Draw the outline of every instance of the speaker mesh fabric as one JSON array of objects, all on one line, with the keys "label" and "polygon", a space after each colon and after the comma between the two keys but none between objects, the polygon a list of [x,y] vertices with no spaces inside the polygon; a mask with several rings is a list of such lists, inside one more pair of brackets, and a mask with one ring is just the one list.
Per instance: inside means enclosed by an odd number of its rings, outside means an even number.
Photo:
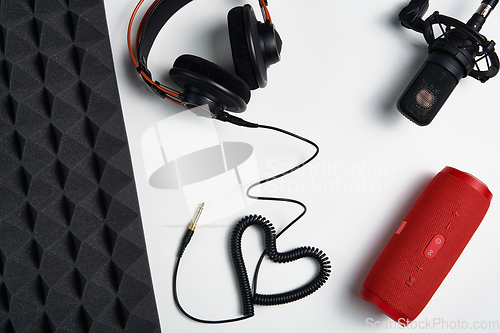
[{"label": "speaker mesh fabric", "polygon": [[[404,219],[407,223],[400,234],[394,234],[368,274],[363,286],[401,313],[414,320],[427,304],[457,260],[483,219],[489,207],[489,200],[474,188],[463,181],[449,174],[440,172],[427,186]],[[434,259],[427,259],[424,255],[424,250],[435,235],[443,235],[445,240],[443,245]]]},{"label": "speaker mesh fabric", "polygon": [[0,332],[160,332],[159,323],[130,157],[113,65],[103,0],[1,0],[0,35]]},{"label": "speaker mesh fabric", "polygon": [[428,125],[434,118],[446,101],[458,83],[453,74],[440,65],[430,62],[426,62],[407,89],[402,96],[398,103],[398,108],[407,118],[420,125]]}]

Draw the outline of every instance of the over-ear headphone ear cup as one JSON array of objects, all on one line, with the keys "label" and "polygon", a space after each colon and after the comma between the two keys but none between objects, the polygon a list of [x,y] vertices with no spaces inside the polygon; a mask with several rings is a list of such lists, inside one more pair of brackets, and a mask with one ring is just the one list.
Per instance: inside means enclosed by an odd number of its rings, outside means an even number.
[{"label": "over-ear headphone ear cup", "polygon": [[239,96],[247,103],[249,102],[251,93],[247,84],[240,78],[214,63],[200,57],[192,55],[183,55],[178,57],[174,63],[173,67],[181,68],[192,71],[211,79],[225,88],[234,92]]},{"label": "over-ear headphone ear cup", "polygon": [[217,101],[222,103],[228,111],[241,112],[246,109],[246,104],[250,101],[251,93],[249,87],[242,79],[219,66],[202,58],[192,55],[182,55],[176,59],[170,72],[170,76],[173,81],[182,88],[186,89],[215,98]]},{"label": "over-ear headphone ear cup", "polygon": [[243,7],[235,7],[229,11],[227,21],[228,19],[228,27],[233,60],[236,74],[246,82],[249,88],[253,90],[259,88],[259,84],[258,84],[251,60],[245,29],[243,15]]},{"label": "over-ear headphone ear cup", "polygon": [[233,60],[236,72],[241,78],[245,80],[251,89],[264,88],[267,84],[267,68],[279,61],[281,56],[282,41],[273,24],[268,19],[263,23],[258,21],[251,6],[247,4],[245,6],[233,8],[228,14],[228,24]]}]

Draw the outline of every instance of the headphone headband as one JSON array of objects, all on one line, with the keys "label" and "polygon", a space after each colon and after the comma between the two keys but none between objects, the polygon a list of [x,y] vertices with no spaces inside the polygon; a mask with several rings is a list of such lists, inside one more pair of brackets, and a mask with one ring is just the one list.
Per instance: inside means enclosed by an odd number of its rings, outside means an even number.
[{"label": "headphone headband", "polygon": [[[137,50],[138,61],[141,67],[147,70],[147,60],[153,44],[158,34],[169,19],[179,10],[192,1],[193,0],[157,0],[157,2],[153,4],[149,11],[150,12],[145,21],[144,26],[140,32],[140,37],[138,41]],[[271,21],[269,13],[267,9],[268,0],[259,0],[259,4],[261,8],[265,20]]]},{"label": "headphone headband", "polygon": [[146,19],[144,26],[142,30],[137,48],[138,63],[145,68],[147,68],[147,61],[150,51],[155,40],[160,31],[169,19],[180,9],[192,1],[192,0],[161,0],[152,7],[151,12]]}]

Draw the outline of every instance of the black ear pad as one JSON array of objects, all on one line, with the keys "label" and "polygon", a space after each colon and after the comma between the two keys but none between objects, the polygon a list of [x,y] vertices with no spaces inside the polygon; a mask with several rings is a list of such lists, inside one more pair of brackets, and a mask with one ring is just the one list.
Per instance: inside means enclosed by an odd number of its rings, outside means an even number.
[{"label": "black ear pad", "polygon": [[251,6],[248,4],[242,7],[234,7],[228,14],[228,24],[233,60],[236,72],[248,85],[251,89],[264,88],[267,84],[267,68],[280,60],[280,56],[282,45],[282,40],[272,24],[268,20],[264,23],[257,21],[255,14]]},{"label": "black ear pad", "polygon": [[[206,97],[215,102],[223,109],[235,112],[243,112],[246,108],[246,104],[249,102],[251,94],[249,87],[242,79],[219,66],[211,62],[199,57],[191,55],[182,55],[174,62],[173,67],[169,73],[172,80],[178,85],[185,90],[184,94],[186,97],[192,93]],[[188,99],[187,103],[197,103]]]},{"label": "black ear pad", "polygon": [[250,52],[245,34],[243,15],[243,7],[236,7],[229,11],[227,21],[228,19],[228,27],[233,60],[235,70],[238,76],[243,79],[252,90],[259,88],[255,73],[250,58]]}]

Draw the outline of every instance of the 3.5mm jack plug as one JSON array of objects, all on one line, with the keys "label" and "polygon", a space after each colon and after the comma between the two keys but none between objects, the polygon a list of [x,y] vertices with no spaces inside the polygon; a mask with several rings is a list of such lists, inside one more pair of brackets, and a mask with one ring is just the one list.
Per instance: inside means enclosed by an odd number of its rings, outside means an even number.
[{"label": "3.5mm jack plug", "polygon": [[181,258],[185,250],[193,235],[198,223],[198,221],[204,208],[205,204],[203,202],[198,208],[194,217],[190,223],[189,224],[183,239],[178,253],[178,257]]}]

